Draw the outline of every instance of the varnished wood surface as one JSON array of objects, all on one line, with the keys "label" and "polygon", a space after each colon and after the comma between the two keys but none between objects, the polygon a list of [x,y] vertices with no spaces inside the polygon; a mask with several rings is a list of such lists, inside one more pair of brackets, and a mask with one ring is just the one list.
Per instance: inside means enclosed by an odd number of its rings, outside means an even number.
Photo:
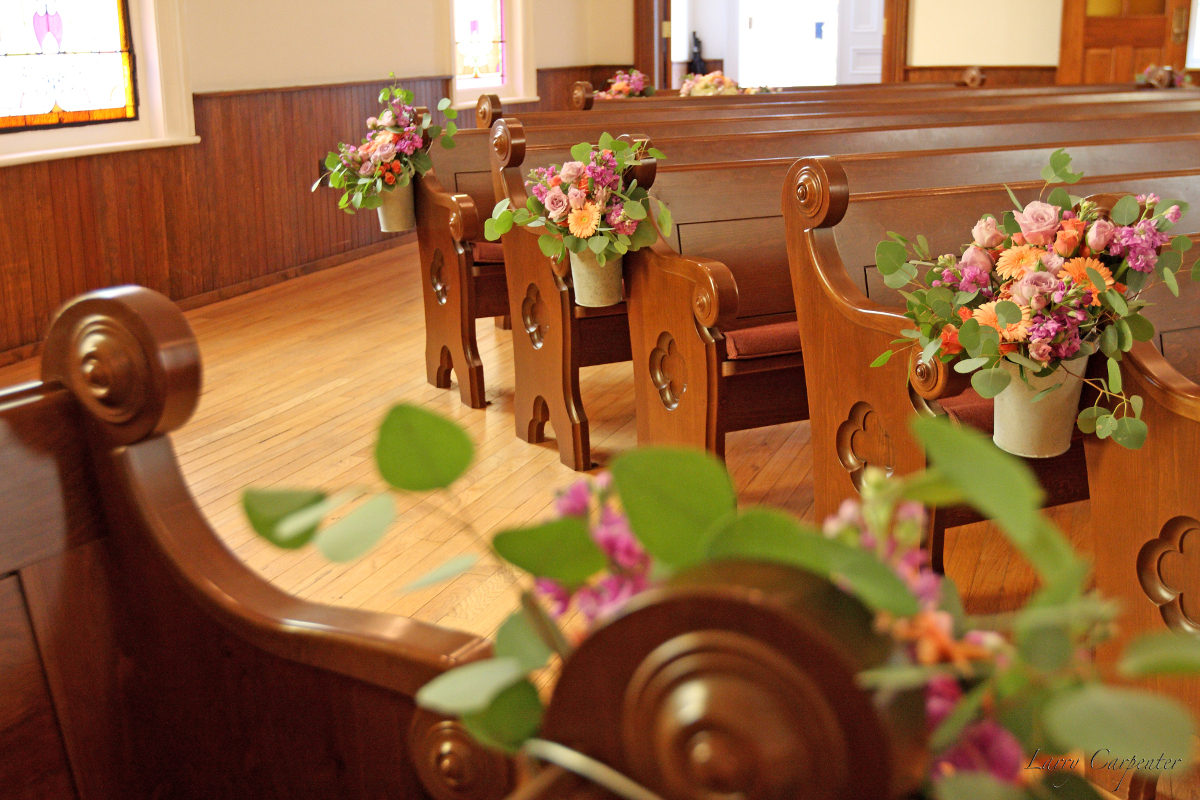
[{"label": "varnished wood surface", "polygon": [[[462,552],[480,549],[477,537],[445,518],[447,513],[461,512],[484,539],[501,529],[550,516],[555,493],[580,477],[560,462],[554,441],[532,446],[513,437],[511,336],[484,319],[479,326],[480,352],[490,376],[487,409],[464,408],[456,393],[428,385],[423,370],[422,315],[415,244],[187,312],[199,339],[205,366],[204,392],[196,416],[173,437],[187,482],[213,527],[248,565],[283,590],[314,601],[404,614],[479,635],[490,635],[517,604],[511,576],[486,560],[448,585],[403,595],[398,589],[425,571]],[[256,538],[243,521],[238,499],[244,486],[378,486],[371,456],[377,426],[386,407],[401,401],[417,403],[464,423],[477,445],[477,460],[445,508],[435,499],[402,498],[400,521],[374,553],[349,565],[331,565],[314,551],[283,552]],[[726,460],[743,504],[771,503],[809,520],[813,516],[809,423],[804,422],[729,433]],[[948,573],[959,581],[971,607],[983,611],[1013,608],[1032,587],[1033,575],[991,528],[982,524],[951,531],[947,541]],[[637,443],[630,363],[583,368],[580,383],[591,421],[594,458],[603,463]],[[1088,516],[1086,503],[1058,509],[1054,515],[1081,540]],[[36,359],[0,368],[0,385],[36,377]]]}]

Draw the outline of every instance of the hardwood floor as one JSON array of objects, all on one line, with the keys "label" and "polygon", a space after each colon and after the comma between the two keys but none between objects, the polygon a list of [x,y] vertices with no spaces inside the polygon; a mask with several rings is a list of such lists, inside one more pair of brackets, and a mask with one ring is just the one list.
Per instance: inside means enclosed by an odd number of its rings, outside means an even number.
[{"label": "hardwood floor", "polygon": [[[196,500],[224,541],[251,567],[284,590],[315,601],[398,613],[488,636],[516,606],[512,574],[485,559],[452,583],[406,594],[400,588],[447,559],[468,551],[482,551],[479,538],[550,515],[555,494],[578,477],[559,461],[554,442],[533,446],[518,440],[513,432],[511,334],[481,321],[479,335],[491,406],[479,411],[462,406],[457,390],[439,390],[426,383],[423,362],[423,320],[415,243],[187,312],[201,345],[205,370],[203,395],[195,417],[173,437],[177,453]],[[376,427],[388,407],[400,401],[416,403],[461,422],[477,443],[477,461],[448,498],[401,498],[399,523],[379,547],[357,562],[334,566],[313,550],[281,551],[255,536],[243,519],[239,497],[246,486],[323,487],[380,486],[372,458]],[[809,519],[813,510],[809,424],[803,422],[729,434],[727,462],[743,504],[768,503]],[[973,611],[1011,610],[1033,589],[1033,574],[988,524],[978,524],[949,532],[946,563]],[[631,364],[586,368],[580,376],[596,459],[602,463],[636,444]],[[1055,517],[1086,550],[1087,503],[1056,510]],[[0,368],[0,386],[37,377],[36,359]],[[449,518],[454,514],[469,522],[476,535]]]}]

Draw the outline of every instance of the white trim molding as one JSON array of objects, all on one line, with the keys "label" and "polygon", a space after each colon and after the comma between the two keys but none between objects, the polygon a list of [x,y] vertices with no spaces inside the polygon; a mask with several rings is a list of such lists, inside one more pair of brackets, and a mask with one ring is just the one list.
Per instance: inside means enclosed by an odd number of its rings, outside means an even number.
[{"label": "white trim molding", "polygon": [[184,40],[183,0],[129,0],[130,18],[138,96],[138,119],[95,123],[86,125],[0,134],[0,166],[136,149],[183,145],[197,143]]}]

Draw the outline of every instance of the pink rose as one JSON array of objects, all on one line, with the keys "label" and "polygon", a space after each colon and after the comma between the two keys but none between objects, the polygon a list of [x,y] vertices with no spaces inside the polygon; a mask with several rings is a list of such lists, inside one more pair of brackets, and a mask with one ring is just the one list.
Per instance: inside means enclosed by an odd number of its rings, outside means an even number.
[{"label": "pink rose", "polygon": [[1034,245],[1049,245],[1053,243],[1058,230],[1059,220],[1059,208],[1050,204],[1038,201],[1033,201],[1026,206],[1023,212],[1016,212],[1014,216],[1021,229],[1027,243]]},{"label": "pink rose", "polygon": [[[1060,282],[1047,272],[1028,272],[1011,287],[1011,299],[1020,305],[1032,307],[1035,300],[1055,290]],[[1040,307],[1045,307],[1044,297]]]},{"label": "pink rose", "polygon": [[579,179],[584,173],[585,166],[582,162],[576,161],[571,161],[563,164],[559,172],[562,181],[568,183],[573,183]]},{"label": "pink rose", "polygon": [[979,246],[970,246],[964,253],[959,263],[964,266],[972,266],[982,270],[988,274],[994,269],[994,263],[991,256],[986,250]]},{"label": "pink rose", "polygon": [[1103,252],[1108,246],[1114,235],[1116,228],[1115,224],[1106,219],[1098,219],[1092,225],[1086,235],[1086,242],[1088,247],[1095,253]]},{"label": "pink rose", "polygon": [[1057,274],[1065,262],[1063,257],[1052,251],[1048,251],[1041,254],[1040,260],[1049,272]]},{"label": "pink rose", "polygon": [[567,195],[571,209],[582,209],[586,201],[586,192],[575,186],[571,186]]},{"label": "pink rose", "polygon": [[546,193],[544,203],[546,207],[548,217],[555,222],[561,221],[567,214],[569,210],[569,203],[568,198],[563,192],[560,187],[556,186]]},{"label": "pink rose", "polygon": [[1004,240],[1005,236],[999,229],[995,218],[988,216],[980,219],[972,229],[972,233],[975,245],[980,248],[993,248],[997,246]]},{"label": "pink rose", "polygon": [[1048,340],[1035,340],[1029,344],[1029,357],[1034,360],[1045,363],[1049,361],[1051,357],[1051,346]]}]

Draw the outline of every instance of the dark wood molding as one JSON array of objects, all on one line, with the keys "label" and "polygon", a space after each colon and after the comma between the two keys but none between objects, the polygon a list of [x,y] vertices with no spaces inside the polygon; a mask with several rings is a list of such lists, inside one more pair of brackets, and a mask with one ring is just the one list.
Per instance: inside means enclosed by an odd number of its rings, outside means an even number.
[{"label": "dark wood molding", "polygon": [[905,71],[908,63],[908,36],[909,0],[885,0],[884,11],[884,30],[881,83],[901,82],[906,79]]},{"label": "dark wood molding", "polygon": [[659,88],[667,88],[665,81],[670,78],[666,70],[669,63],[669,40],[662,36],[662,23],[669,20],[669,3],[665,0],[634,0],[634,67],[652,78],[654,85]]}]

